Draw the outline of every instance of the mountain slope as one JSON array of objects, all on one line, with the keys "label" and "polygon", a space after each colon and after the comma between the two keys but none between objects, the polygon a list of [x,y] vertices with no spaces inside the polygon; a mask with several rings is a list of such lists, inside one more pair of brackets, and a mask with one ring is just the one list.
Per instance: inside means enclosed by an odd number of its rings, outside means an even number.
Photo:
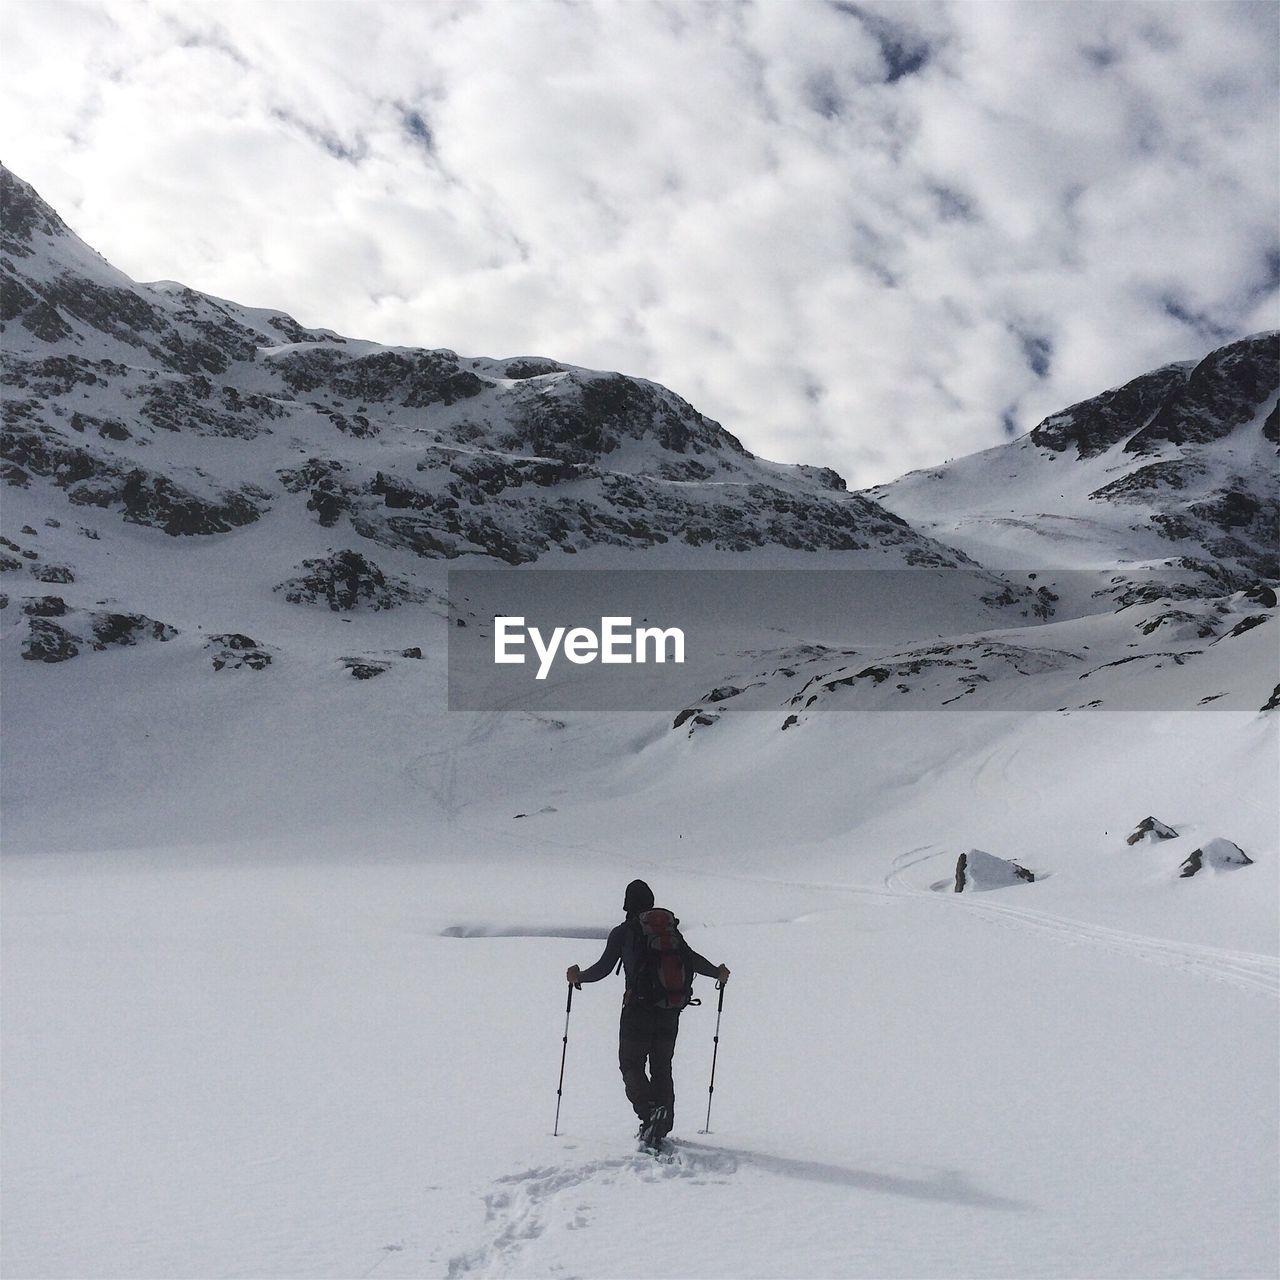
[{"label": "mountain slope", "polygon": [[1276,463],[1280,424],[1280,342],[1273,332],[1230,343],[1194,363],[1168,365],[1051,416],[1019,440],[867,490],[868,496],[990,567],[1097,567],[1125,560],[1135,565],[1183,567],[1221,587],[1237,589],[1280,578],[1280,484]]},{"label": "mountain slope", "polygon": [[[1156,392],[1084,443],[1017,443],[903,484],[936,537],[816,469],[774,467],[653,383],[531,359],[493,361],[374,346],[168,285],[138,286],[95,257],[25,187],[5,178],[5,448],[0,634],[4,1184],[0,1271],[17,1276],[724,1276],[1259,1276],[1274,1273],[1277,1230],[1277,831],[1277,610],[1251,524],[1223,551],[1216,516],[1172,541],[1139,509],[1093,491],[1196,449],[1201,502],[1262,455],[1252,359],[1220,363],[1240,402],[1211,422],[1200,392],[1147,453],[1123,452],[1191,370],[1156,371]],[[520,563],[527,581],[547,567],[724,568],[749,619],[668,676],[655,709],[605,714],[564,709],[555,682],[483,711],[450,711],[445,568]],[[616,1069],[617,984],[583,990],[565,1020],[565,966],[590,962],[637,874],[680,914],[691,945],[733,969],[720,1028],[711,991],[684,1017],[676,1060],[678,1160],[639,1158]],[[975,848],[1030,869],[1035,881],[955,894],[956,861]],[[824,601],[824,611],[771,609],[780,566]],[[710,1134],[704,1128],[713,1028],[721,1034]],[[940,541],[968,531],[984,569]],[[1173,552],[1199,567],[1152,574]],[[1150,815],[1163,839],[1128,838]],[[619,1242],[646,1239],[643,1267]],[[1231,845],[1248,863],[1203,856]]]},{"label": "mountain slope", "polygon": [[302,327],[288,315],[238,306],[175,284],[139,285],[111,267],[80,241],[32,189],[7,171],[0,172],[5,228],[0,273],[4,398],[3,477],[10,485],[53,484],[77,507],[97,506],[173,535],[220,533],[252,523],[273,507],[306,508],[323,548],[336,526],[349,536],[434,559],[477,553],[514,565],[553,550],[571,553],[594,546],[649,547],[670,543],[715,549],[875,550],[892,563],[947,565],[965,562],[864,497],[847,493],[840,477],[825,468],[784,466],[756,459],[729,433],[671,392],[645,380],[534,359],[463,359],[452,351],[388,348]]}]

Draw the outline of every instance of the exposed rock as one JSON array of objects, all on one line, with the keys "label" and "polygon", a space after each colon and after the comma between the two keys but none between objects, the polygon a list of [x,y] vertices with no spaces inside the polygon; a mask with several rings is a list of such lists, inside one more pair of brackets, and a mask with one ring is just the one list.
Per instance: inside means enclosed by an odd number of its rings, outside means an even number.
[{"label": "exposed rock", "polygon": [[1170,394],[1183,385],[1186,379],[1186,369],[1179,365],[1170,365],[1142,375],[1121,386],[1076,404],[1045,419],[1029,435],[1038,446],[1060,452],[1074,446],[1079,458],[1092,457],[1133,434],[1139,424],[1147,422]]},{"label": "exposed rock", "polygon": [[29,571],[31,576],[38,581],[48,584],[63,584],[75,582],[74,572],[68,567],[63,565],[32,565]]},{"label": "exposed rock", "polygon": [[1013,861],[1000,858],[977,848],[973,848],[960,855],[956,866],[955,892],[987,891],[1025,882],[1033,882],[1036,878],[1032,872]]},{"label": "exposed rock", "polygon": [[100,651],[113,646],[131,646],[144,639],[167,641],[178,634],[177,629],[169,625],[140,614],[96,613],[90,615],[91,621],[92,647]]},{"label": "exposed rock", "polygon": [[351,658],[343,658],[343,664],[353,677],[358,680],[368,680],[383,674],[389,669],[387,664],[363,659]]},{"label": "exposed rock", "polygon": [[1133,435],[1124,447],[1127,453],[1150,453],[1164,443],[1182,444],[1218,440],[1255,416],[1262,403],[1274,392],[1280,380],[1280,347],[1274,334],[1247,338],[1215,350],[1193,368],[1184,383],[1167,396],[1147,425]]},{"label": "exposed rock", "polygon": [[1220,838],[1210,840],[1192,852],[1179,868],[1179,878],[1191,878],[1207,867],[1216,871],[1227,870],[1246,865],[1251,865],[1253,861],[1233,842]]},{"label": "exposed rock", "polygon": [[400,656],[410,659],[422,659],[424,655],[420,646],[414,646],[400,651]]},{"label": "exposed rock", "polygon": [[1277,684],[1267,702],[1260,709],[1261,712],[1267,712],[1280,708],[1280,684]]},{"label": "exposed rock", "polygon": [[720,714],[708,712],[700,708],[690,708],[681,711],[676,717],[673,723],[673,729],[677,729],[688,723],[690,736],[696,727],[705,727],[715,724],[720,718]]},{"label": "exposed rock", "polygon": [[0,247],[4,252],[20,257],[28,257],[32,252],[32,242],[36,235],[59,237],[70,233],[61,219],[41,198],[31,186],[15,176],[6,168],[0,165]]},{"label": "exposed rock", "polygon": [[1249,615],[1235,625],[1226,635],[1218,639],[1223,640],[1240,636],[1270,620],[1272,615],[1268,614]]},{"label": "exposed rock", "polygon": [[409,601],[420,600],[423,596],[402,579],[386,577],[378,566],[356,551],[346,550],[321,558],[304,560],[300,566],[306,573],[277,586],[275,590],[284,592],[287,601],[299,604],[325,603],[332,611],[348,611],[364,607],[376,610],[388,609]]},{"label": "exposed rock", "polygon": [[1161,822],[1153,816],[1149,816],[1140,822],[1133,832],[1127,837],[1126,844],[1131,846],[1136,844],[1148,836],[1153,842],[1177,837],[1178,833],[1172,828]]},{"label": "exposed rock", "polygon": [[126,521],[158,528],[170,536],[199,535],[226,532],[257,520],[262,513],[245,493],[224,493],[217,498],[204,498],[182,488],[166,477],[135,469],[126,474],[120,493]]},{"label": "exposed rock", "polygon": [[219,671],[226,669],[235,670],[246,668],[257,671],[264,669],[272,663],[272,656],[249,636],[239,633],[226,633],[211,636],[205,644],[206,651],[210,651],[213,670]]},{"label": "exposed rock", "polygon": [[[28,632],[22,657],[47,662],[58,662],[76,656],[82,645],[101,652],[110,647],[131,646],[146,640],[168,641],[178,634],[176,628],[141,614],[128,614],[68,608],[60,597],[44,597],[28,604],[23,610],[28,616]],[[50,621],[54,616],[61,620],[57,623]]]},{"label": "exposed rock", "polygon": [[64,661],[74,657],[79,653],[79,647],[75,638],[64,628],[44,618],[31,618],[28,627],[28,635],[21,651],[23,659],[54,663]]},{"label": "exposed rock", "polygon": [[717,687],[707,694],[705,700],[711,702],[719,702],[741,694],[744,690],[732,685],[723,685]]},{"label": "exposed rock", "polygon": [[509,379],[520,380],[563,372],[563,367],[554,361],[540,358],[522,358],[508,362],[504,370],[504,376]]},{"label": "exposed rock", "polygon": [[65,615],[68,610],[64,600],[57,596],[44,596],[30,599],[22,605],[22,612],[30,617],[59,617]]}]

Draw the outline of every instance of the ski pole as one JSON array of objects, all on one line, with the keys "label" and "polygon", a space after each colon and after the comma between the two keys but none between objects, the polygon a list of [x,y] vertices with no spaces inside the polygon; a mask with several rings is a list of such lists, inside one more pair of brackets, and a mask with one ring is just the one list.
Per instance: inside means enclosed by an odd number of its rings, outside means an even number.
[{"label": "ski pole", "polygon": [[723,1008],[725,983],[718,982],[719,997],[717,1008],[717,1019],[713,1044],[713,1057],[708,1095],[708,1104],[706,1125],[701,1132],[706,1135],[710,1133],[710,1122],[716,1065],[718,1051],[720,1020]]},{"label": "ski pole", "polygon": [[558,1136],[558,1125],[563,1089],[563,1082],[567,1050],[568,1028],[574,987],[571,982],[568,986],[568,996],[566,1006],[566,1018],[563,1039],[562,1057],[559,1082],[557,1092],[557,1102],[555,1124],[553,1131],[553,1136]]}]

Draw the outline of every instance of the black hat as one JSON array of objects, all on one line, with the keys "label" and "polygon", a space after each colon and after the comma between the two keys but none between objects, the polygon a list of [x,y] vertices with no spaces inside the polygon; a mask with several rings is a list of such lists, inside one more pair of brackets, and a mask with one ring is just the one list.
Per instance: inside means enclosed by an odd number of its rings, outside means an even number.
[{"label": "black hat", "polygon": [[655,900],[653,892],[643,880],[634,880],[627,887],[624,900],[624,912],[629,913],[646,911],[653,908]]}]

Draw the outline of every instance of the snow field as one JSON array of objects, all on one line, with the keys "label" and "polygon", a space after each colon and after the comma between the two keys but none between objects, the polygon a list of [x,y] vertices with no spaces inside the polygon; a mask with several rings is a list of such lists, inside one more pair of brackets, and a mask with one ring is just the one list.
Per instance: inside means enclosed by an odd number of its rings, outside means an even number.
[{"label": "snow field", "polygon": [[118,853],[106,871],[98,854],[5,862],[5,1093],[22,1106],[6,1106],[5,1274],[17,1276],[415,1276],[637,1275],[628,1242],[645,1240],[645,1268],[657,1275],[1265,1275],[1275,1255],[1275,998],[1100,948],[993,925],[952,896],[782,885],[656,868],[646,875],[702,952],[730,967],[711,1135],[701,1136],[714,1018],[714,984],[696,984],[707,1004],[684,1014],[677,1058],[679,1162],[667,1169],[636,1153],[615,1060],[619,979],[574,994],[560,1139],[550,1137],[563,1026],[564,965],[595,959],[599,939],[439,936],[461,920],[577,931],[613,922],[630,864],[575,857],[532,861],[484,850],[463,828],[452,835],[477,851],[464,865],[402,831],[349,854],[223,849]]}]

